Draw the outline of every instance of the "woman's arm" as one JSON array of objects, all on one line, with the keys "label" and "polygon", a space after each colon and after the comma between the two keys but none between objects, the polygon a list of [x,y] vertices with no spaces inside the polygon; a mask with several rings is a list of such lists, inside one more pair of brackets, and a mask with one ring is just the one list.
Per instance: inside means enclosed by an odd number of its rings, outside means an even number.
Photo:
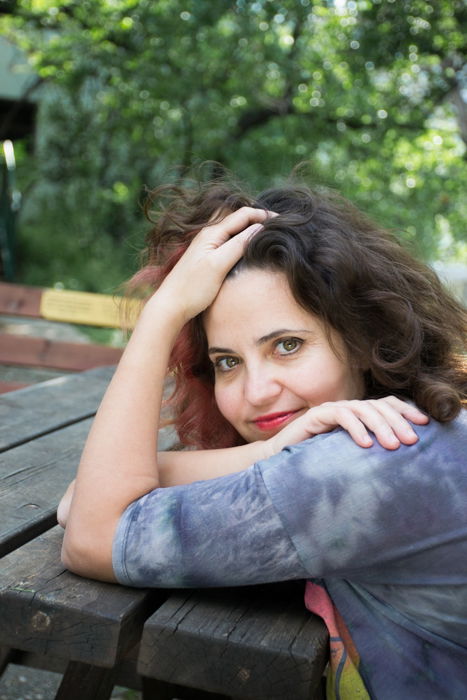
[{"label": "woman's arm", "polygon": [[[412,445],[419,439],[408,421],[421,425],[428,422],[428,417],[412,405],[393,397],[387,397],[379,400],[329,402],[310,409],[306,414],[283,429],[274,438],[225,449],[178,452],[159,452],[157,458],[159,486],[164,487],[186,484],[239,472],[247,468],[256,462],[278,453],[283,447],[300,442],[315,435],[328,432],[339,426],[344,428],[360,447],[370,447],[373,443],[368,431],[372,432],[380,444],[387,449],[397,449],[401,444]],[[66,526],[74,489],[74,482],[72,482],[61,500],[57,515],[58,521],[62,528]]]},{"label": "woman's arm", "polygon": [[309,409],[306,413],[268,440],[260,441],[237,447],[224,449],[181,452],[161,452],[158,456],[160,486],[165,487],[190,483],[200,480],[210,479],[241,471],[256,462],[278,453],[286,446],[298,443],[313,436],[328,432],[338,427],[344,428],[351,436],[355,443],[361,447],[368,448],[374,443],[368,431],[372,432],[381,446],[390,450],[397,449],[402,444],[411,445],[417,442],[418,437],[408,421],[421,425],[426,424],[429,418],[414,406],[395,397],[390,396],[376,400],[361,400],[329,402]]},{"label": "woman's arm", "polygon": [[[239,473],[184,486],[157,489],[130,505],[120,519],[114,542],[114,567],[119,581],[125,585],[171,587],[241,585],[315,576],[357,577],[366,570],[374,582],[372,566],[387,568],[391,561],[411,563],[420,572],[420,542],[432,549],[433,538],[441,538],[446,545],[457,547],[459,530],[465,522],[462,472],[467,446],[467,422],[461,417],[449,424],[431,423],[420,428],[420,440],[413,446],[402,445],[398,450],[386,450],[376,443],[370,450],[360,449],[345,431],[336,431],[300,443]],[[434,507],[444,523],[432,517]]]},{"label": "woman's arm", "polygon": [[112,567],[112,543],[117,522],[128,504],[159,486],[157,458],[157,435],[163,386],[170,353],[177,336],[186,322],[206,308],[214,299],[227,273],[242,255],[245,244],[252,232],[248,225],[264,221],[268,214],[262,210],[244,207],[226,217],[221,223],[208,226],[197,235],[182,258],[144,308],[96,416],[82,455],[66,528],[61,557],[66,567],[82,575],[105,580],[115,580]]},{"label": "woman's arm", "polygon": [[127,504],[159,486],[156,459],[156,432],[153,427],[158,425],[163,383],[171,347],[183,324],[174,313],[167,313],[162,295],[155,295],[146,305],[97,413],[82,455],[66,529],[62,553],[64,564],[73,571],[87,576],[112,580],[111,548],[116,523]]}]

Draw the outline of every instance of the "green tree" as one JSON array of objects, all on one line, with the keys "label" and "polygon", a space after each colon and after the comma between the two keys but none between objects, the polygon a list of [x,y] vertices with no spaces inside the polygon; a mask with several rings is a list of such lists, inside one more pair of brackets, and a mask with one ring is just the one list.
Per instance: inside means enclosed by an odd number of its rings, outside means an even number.
[{"label": "green tree", "polygon": [[[184,177],[194,164],[214,160],[257,188],[283,179],[297,162],[307,160],[310,179],[337,188],[385,224],[396,229],[425,257],[465,255],[467,209],[463,190],[466,177],[467,108],[464,101],[467,9],[463,0],[314,0],[235,0],[72,0],[58,4],[50,0],[19,0],[2,22],[4,31],[24,48],[43,83],[43,103],[31,192],[23,216],[23,229],[32,230],[42,212],[51,231],[66,219],[71,264],[86,251],[86,260],[108,258],[121,275],[135,232],[143,229],[139,206],[144,186],[151,187],[174,177]],[[92,265],[78,282],[92,288],[113,283],[112,274],[98,276]],[[64,264],[61,257],[53,274],[59,278]]]}]

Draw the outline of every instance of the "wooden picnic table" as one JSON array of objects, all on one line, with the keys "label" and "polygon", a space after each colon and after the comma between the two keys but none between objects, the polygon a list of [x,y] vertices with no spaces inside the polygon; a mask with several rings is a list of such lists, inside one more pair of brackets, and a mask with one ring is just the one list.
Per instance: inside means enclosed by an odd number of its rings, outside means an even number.
[{"label": "wooden picnic table", "polygon": [[[302,582],[226,589],[170,590],[135,589],[83,579],[65,570],[60,561],[62,530],[56,523],[56,507],[68,483],[73,479],[89,426],[113,371],[107,367],[55,379],[0,396],[0,674],[10,661],[64,673],[56,698],[60,700],[103,700],[109,697],[115,684],[143,690],[143,699],[232,698],[258,700],[302,700],[322,697],[320,681],[327,658],[328,636],[323,621],[304,610]],[[160,447],[169,448],[174,436],[168,428],[160,432]]]}]

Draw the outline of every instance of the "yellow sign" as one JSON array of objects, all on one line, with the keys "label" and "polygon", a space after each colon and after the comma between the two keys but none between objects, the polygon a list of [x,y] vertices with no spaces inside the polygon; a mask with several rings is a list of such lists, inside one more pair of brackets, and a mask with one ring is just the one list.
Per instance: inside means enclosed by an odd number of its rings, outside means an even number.
[{"label": "yellow sign", "polygon": [[65,290],[45,289],[41,298],[40,313],[46,319],[58,321],[103,327],[120,328],[128,322],[129,327],[133,326],[140,308],[140,303],[136,300],[127,300],[122,297],[92,293]]}]

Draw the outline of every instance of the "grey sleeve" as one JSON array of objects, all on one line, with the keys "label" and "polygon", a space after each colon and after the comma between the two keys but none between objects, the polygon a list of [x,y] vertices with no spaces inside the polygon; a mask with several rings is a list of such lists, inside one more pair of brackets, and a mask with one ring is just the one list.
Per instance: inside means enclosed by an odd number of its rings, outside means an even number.
[{"label": "grey sleeve", "polygon": [[158,587],[200,587],[250,584],[306,578],[307,574],[287,533],[271,501],[258,466],[254,466],[243,472],[220,478],[176,487],[157,489],[131,504],[121,517],[113,544],[113,567],[118,581],[124,585]]},{"label": "grey sleeve", "polygon": [[[400,446],[396,451],[389,451],[376,444],[367,449],[359,448],[346,433],[336,431],[290,447],[264,464],[262,474],[272,501],[309,575],[318,578],[340,578],[368,583],[423,584],[463,582],[467,573],[467,524],[466,517],[467,491],[467,412],[463,411],[457,420],[442,425],[433,420],[427,426],[415,426],[420,440],[413,446]],[[463,562],[463,574],[459,575],[459,561]]]},{"label": "grey sleeve", "polygon": [[273,457],[237,474],[184,486],[155,490],[129,506],[120,520],[114,542],[113,561],[116,577],[123,585],[171,587],[242,585],[312,577],[337,577],[377,583],[412,579],[420,583],[440,575],[435,554],[440,546],[446,559],[442,575],[449,577],[448,562],[453,564],[453,577],[461,549],[467,562],[467,534],[465,522],[465,505],[467,501],[467,424],[464,411],[462,418],[442,427],[434,421],[417,430],[421,438],[417,444],[389,452],[376,444],[368,449],[359,448],[341,429],[287,448]]}]

